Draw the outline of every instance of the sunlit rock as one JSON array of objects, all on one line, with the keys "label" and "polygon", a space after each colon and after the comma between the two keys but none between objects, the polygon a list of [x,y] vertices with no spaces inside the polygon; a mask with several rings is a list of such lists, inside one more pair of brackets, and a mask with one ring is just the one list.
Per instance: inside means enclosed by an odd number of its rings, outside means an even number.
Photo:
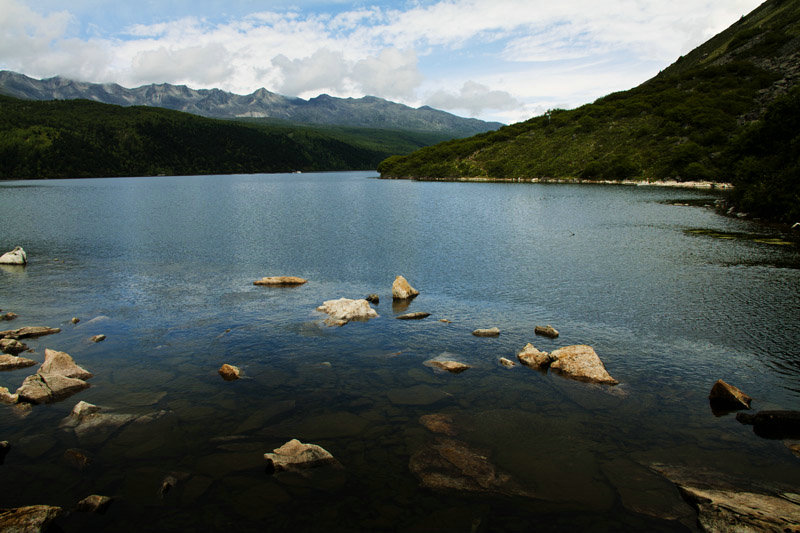
[{"label": "sunlit rock", "polygon": [[475,336],[482,337],[496,337],[500,335],[500,331],[498,327],[492,327],[494,328],[478,329],[475,330],[471,333]]},{"label": "sunlit rock", "polygon": [[16,339],[10,338],[4,338],[0,340],[0,350],[4,353],[13,355],[17,355],[28,349],[28,346]]},{"label": "sunlit rock", "polygon": [[337,300],[330,300],[323,302],[323,305],[318,307],[317,310],[328,314],[330,318],[326,319],[326,324],[340,326],[354,320],[365,321],[371,318],[379,317],[377,313],[364,298],[355,300],[345,298],[341,298]]},{"label": "sunlit rock", "polygon": [[13,265],[25,265],[27,262],[27,255],[23,248],[18,246],[11,251],[4,253],[0,258],[0,264]]},{"label": "sunlit rock", "polygon": [[111,497],[93,494],[79,501],[76,506],[76,511],[103,514],[113,501]]},{"label": "sunlit rock", "polygon": [[394,281],[392,287],[392,297],[396,300],[403,300],[413,298],[419,295],[419,291],[412,287],[403,276],[398,275]]},{"label": "sunlit rock", "polygon": [[423,319],[431,315],[430,313],[424,312],[411,312],[413,313],[408,313],[397,316],[396,319],[405,320],[416,320]]},{"label": "sunlit rock", "polygon": [[304,284],[308,281],[303,278],[292,276],[271,276],[269,277],[264,277],[259,280],[253,282],[254,285],[267,286],[296,286]]},{"label": "sunlit rock", "polygon": [[101,342],[106,339],[106,335],[102,334],[92,336],[89,340],[95,343]]},{"label": "sunlit rock", "polygon": [[221,377],[226,381],[231,381],[239,379],[241,373],[239,368],[235,366],[228,364],[223,364],[218,371]]},{"label": "sunlit rock", "polygon": [[519,361],[526,366],[539,370],[545,369],[550,366],[553,359],[549,353],[538,350],[533,344],[529,343],[516,355]]},{"label": "sunlit rock", "polygon": [[11,370],[23,368],[35,365],[38,363],[34,360],[3,353],[5,354],[0,354],[0,371],[5,370]]},{"label": "sunlit rock", "polygon": [[298,470],[320,466],[338,464],[338,461],[326,450],[318,445],[302,443],[297,439],[292,439],[280,447],[273,450],[273,453],[265,453],[264,457],[275,472],[287,470]]},{"label": "sunlit rock", "polygon": [[460,362],[449,360],[439,360],[434,359],[423,362],[425,365],[431,367],[446,371],[452,373],[457,374],[465,371],[471,367],[468,365]]},{"label": "sunlit rock", "polygon": [[87,382],[81,379],[73,378],[58,374],[41,374],[37,373],[26,378],[21,386],[16,392],[20,402],[24,402],[32,404],[37,404],[50,403],[62,400],[90,386]]},{"label": "sunlit rock", "polygon": [[516,366],[516,363],[504,357],[499,358],[499,363],[503,366],[507,368],[512,368]]},{"label": "sunlit rock", "polygon": [[533,332],[537,335],[544,336],[550,338],[556,338],[559,336],[559,332],[556,329],[549,325],[544,326],[536,326]]},{"label": "sunlit rock", "polygon": [[714,411],[725,411],[745,409],[750,409],[752,399],[736,387],[731,385],[720,379],[712,386],[709,396],[710,405]]},{"label": "sunlit rock", "polygon": [[39,374],[57,374],[71,378],[75,378],[83,380],[90,379],[94,374],[77,365],[71,356],[67,353],[49,349],[45,349],[45,360],[38,371]]},{"label": "sunlit rock", "polygon": [[60,516],[63,512],[62,508],[53,506],[43,505],[33,505],[29,506],[7,509],[0,509],[0,531],[11,533],[37,533],[45,530],[51,522]]},{"label": "sunlit rock", "polygon": [[14,330],[10,330],[0,331],[0,337],[10,339],[33,338],[57,333],[61,332],[60,328],[54,328],[39,326],[34,326],[32,327],[25,327]]},{"label": "sunlit rock", "polygon": [[615,385],[619,382],[609,375],[598,355],[592,347],[585,345],[575,345],[563,347],[551,352],[550,356],[554,360],[549,367],[568,378],[584,381]]}]

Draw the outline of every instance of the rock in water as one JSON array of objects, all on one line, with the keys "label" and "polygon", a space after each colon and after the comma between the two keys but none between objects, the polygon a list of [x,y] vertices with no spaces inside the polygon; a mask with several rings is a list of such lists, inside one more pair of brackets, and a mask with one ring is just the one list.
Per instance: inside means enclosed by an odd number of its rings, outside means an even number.
[{"label": "rock in water", "polygon": [[232,381],[240,378],[240,369],[235,366],[227,364],[223,364],[218,371],[218,372],[225,381]]},{"label": "rock in water", "polygon": [[737,492],[726,490],[715,490],[681,485],[679,488],[685,499],[691,502],[698,510],[698,519],[704,531],[713,532],[746,531],[800,531],[800,505],[784,498],[751,492]]},{"label": "rock in water", "polygon": [[800,438],[800,411],[778,410],[769,410],[765,411],[761,411],[755,414],[739,413],[736,416],[736,420],[744,424],[754,425],[754,433],[764,438],[775,439]]},{"label": "rock in water", "polygon": [[19,401],[33,404],[52,403],[66,398],[76,393],[89,387],[88,383],[80,379],[72,378],[57,374],[39,374],[37,373],[26,378],[16,392],[18,396]]},{"label": "rock in water", "polygon": [[44,531],[51,522],[62,514],[63,510],[59,507],[43,505],[32,505],[23,507],[8,509],[0,509],[0,531],[10,533],[35,533]]},{"label": "rock in water", "polygon": [[403,300],[413,298],[419,295],[419,291],[413,288],[403,276],[398,275],[394,281],[392,287],[392,296],[394,300]]},{"label": "rock in water", "polygon": [[0,264],[13,265],[25,265],[27,262],[27,255],[23,248],[18,246],[11,251],[4,253],[0,258]]},{"label": "rock in water", "polygon": [[27,345],[15,339],[9,338],[0,339],[0,351],[7,354],[16,355],[28,349]]},{"label": "rock in water", "polygon": [[316,309],[319,311],[327,313],[330,317],[325,321],[329,325],[336,325],[341,326],[353,320],[365,321],[378,316],[377,312],[373,309],[365,299],[354,300],[345,298],[341,298],[337,300],[329,300],[322,303],[324,304]]},{"label": "rock in water", "polygon": [[610,376],[593,348],[587,345],[574,345],[557,349],[549,354],[554,361],[550,364],[550,368],[557,371],[566,377],[582,381],[615,385],[620,382]]},{"label": "rock in water", "polygon": [[101,495],[90,495],[77,503],[76,510],[80,512],[86,512],[102,514],[106,511],[112,500],[110,497]]},{"label": "rock in water", "polygon": [[538,370],[543,370],[550,366],[553,359],[549,353],[541,351],[536,348],[529,342],[517,355],[518,359],[522,364]]},{"label": "rock in water", "polygon": [[480,337],[496,337],[500,335],[500,331],[498,327],[492,327],[494,328],[482,329],[477,329],[472,332],[473,335]]},{"label": "rock in water", "polygon": [[308,281],[303,278],[292,276],[272,276],[270,277],[264,277],[261,279],[253,282],[254,285],[271,286],[296,286],[304,284]]},{"label": "rock in water", "polygon": [[423,319],[431,315],[430,313],[424,312],[411,312],[413,313],[408,313],[395,317],[396,319],[405,320],[414,320]]},{"label": "rock in water", "polygon": [[5,457],[10,450],[10,445],[8,441],[0,441],[0,465],[2,465],[4,461]]},{"label": "rock in water", "polygon": [[10,394],[8,388],[4,387],[0,387],[0,403],[11,404],[17,404],[18,400],[18,394]]},{"label": "rock in water", "polygon": [[455,361],[445,360],[428,360],[423,363],[427,366],[432,367],[447,371],[451,373],[457,374],[471,368],[469,365]]},{"label": "rock in water", "polygon": [[374,293],[373,293],[368,295],[365,299],[369,302],[378,305],[380,300],[379,295]]},{"label": "rock in water", "polygon": [[712,386],[709,396],[709,400],[713,411],[722,411],[746,409],[750,409],[752,399],[737,388],[720,379]]},{"label": "rock in water", "polygon": [[89,340],[92,342],[97,343],[102,341],[106,339],[106,335],[102,334],[92,336]]},{"label": "rock in water", "polygon": [[38,326],[32,327],[25,327],[13,330],[0,331],[0,337],[10,339],[33,338],[57,333],[61,332],[60,328],[53,328]]},{"label": "rock in water", "polygon": [[273,453],[265,453],[264,457],[274,470],[276,472],[287,470],[300,470],[320,466],[338,464],[338,462],[330,453],[320,446],[313,444],[305,444],[296,439],[292,439],[280,447],[273,450]]},{"label": "rock in water", "polygon": [[6,321],[10,321],[15,319],[18,318],[18,315],[12,312],[8,312],[0,316],[0,320]]},{"label": "rock in water", "polygon": [[19,357],[7,354],[0,354],[0,371],[5,370],[10,370],[28,367],[37,364],[37,362],[33,360],[21,357]]},{"label": "rock in water", "polygon": [[503,366],[507,368],[513,368],[517,364],[512,361],[504,357],[499,358],[499,363]]},{"label": "rock in water", "polygon": [[536,326],[534,331],[536,335],[544,336],[550,338],[556,338],[559,336],[559,332],[550,325],[544,326]]},{"label": "rock in water", "polygon": [[49,349],[45,349],[45,360],[38,371],[39,374],[56,374],[64,376],[83,380],[90,379],[94,374],[77,365],[69,354]]}]

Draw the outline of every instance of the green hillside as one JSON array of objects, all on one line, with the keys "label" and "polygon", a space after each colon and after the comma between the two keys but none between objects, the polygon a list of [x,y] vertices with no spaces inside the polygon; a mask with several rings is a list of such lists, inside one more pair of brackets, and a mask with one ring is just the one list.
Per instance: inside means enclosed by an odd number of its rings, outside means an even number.
[{"label": "green hillside", "polygon": [[351,128],[298,126],[285,123],[273,123],[215,120],[179,112],[149,107],[122,107],[81,100],[39,102],[0,96],[0,179],[36,179],[40,178],[203,174],[372,169],[388,155],[409,152],[427,144],[441,141],[443,136],[437,134]]},{"label": "green hillside", "polygon": [[[426,179],[476,179],[517,180],[536,178],[611,180],[629,179],[734,181],[738,187],[734,197],[738,207],[769,218],[794,219],[800,217],[796,175],[798,146],[792,125],[797,123],[796,113],[798,94],[793,88],[800,77],[800,1],[770,0],[763,5],[644,84],[627,91],[611,94],[574,110],[552,110],[542,116],[473,137],[441,143],[404,156],[394,156],[382,162],[378,168],[383,177]],[[778,140],[774,131],[782,131],[786,136]]]}]

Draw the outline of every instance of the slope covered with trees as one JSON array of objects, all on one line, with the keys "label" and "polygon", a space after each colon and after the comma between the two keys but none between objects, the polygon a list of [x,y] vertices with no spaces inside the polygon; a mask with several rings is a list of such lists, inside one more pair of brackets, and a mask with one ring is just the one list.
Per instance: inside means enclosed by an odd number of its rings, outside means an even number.
[{"label": "slope covered with trees", "polygon": [[0,179],[27,179],[73,177],[168,175],[371,169],[390,154],[407,153],[422,146],[442,140],[443,136],[438,134],[340,127],[302,127],[278,123],[239,122],[211,119],[169,110],[150,107],[122,107],[81,100],[39,102],[0,96]]},{"label": "slope covered with trees", "polygon": [[450,141],[422,149],[407,156],[393,156],[378,166],[382,176],[424,179],[457,179],[472,178],[506,180],[538,178],[575,179],[618,179],[735,181],[737,206],[766,217],[787,220],[797,216],[797,175],[796,171],[798,147],[790,126],[797,123],[796,91],[791,91],[800,77],[800,1],[769,0],[746,17],[679,60],[657,76],[634,89],[609,95],[574,110],[552,110],[542,116],[469,138]]}]

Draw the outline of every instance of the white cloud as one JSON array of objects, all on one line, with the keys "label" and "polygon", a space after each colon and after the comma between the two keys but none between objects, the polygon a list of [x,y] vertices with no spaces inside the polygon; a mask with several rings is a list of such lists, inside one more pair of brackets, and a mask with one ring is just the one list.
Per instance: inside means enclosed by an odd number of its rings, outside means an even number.
[{"label": "white cloud", "polygon": [[334,52],[325,49],[321,49],[314,52],[311,56],[291,60],[281,53],[272,59],[271,63],[281,72],[283,80],[277,87],[278,91],[287,94],[298,94],[308,91],[316,91],[337,92],[343,88],[343,83],[349,69],[341,53]]},{"label": "white cloud", "polygon": [[414,92],[423,80],[423,76],[418,69],[416,53],[412,50],[401,51],[394,48],[385,48],[376,56],[370,56],[357,62],[353,67],[352,76],[353,80],[366,94],[384,97],[406,99],[413,98]]},{"label": "white cloud", "polygon": [[480,115],[482,111],[487,110],[508,111],[519,110],[523,107],[522,103],[512,96],[508,91],[492,90],[487,86],[470,80],[465,82],[458,93],[442,90],[436,91],[427,98],[427,105],[436,108],[451,110],[466,110],[473,116]]}]

